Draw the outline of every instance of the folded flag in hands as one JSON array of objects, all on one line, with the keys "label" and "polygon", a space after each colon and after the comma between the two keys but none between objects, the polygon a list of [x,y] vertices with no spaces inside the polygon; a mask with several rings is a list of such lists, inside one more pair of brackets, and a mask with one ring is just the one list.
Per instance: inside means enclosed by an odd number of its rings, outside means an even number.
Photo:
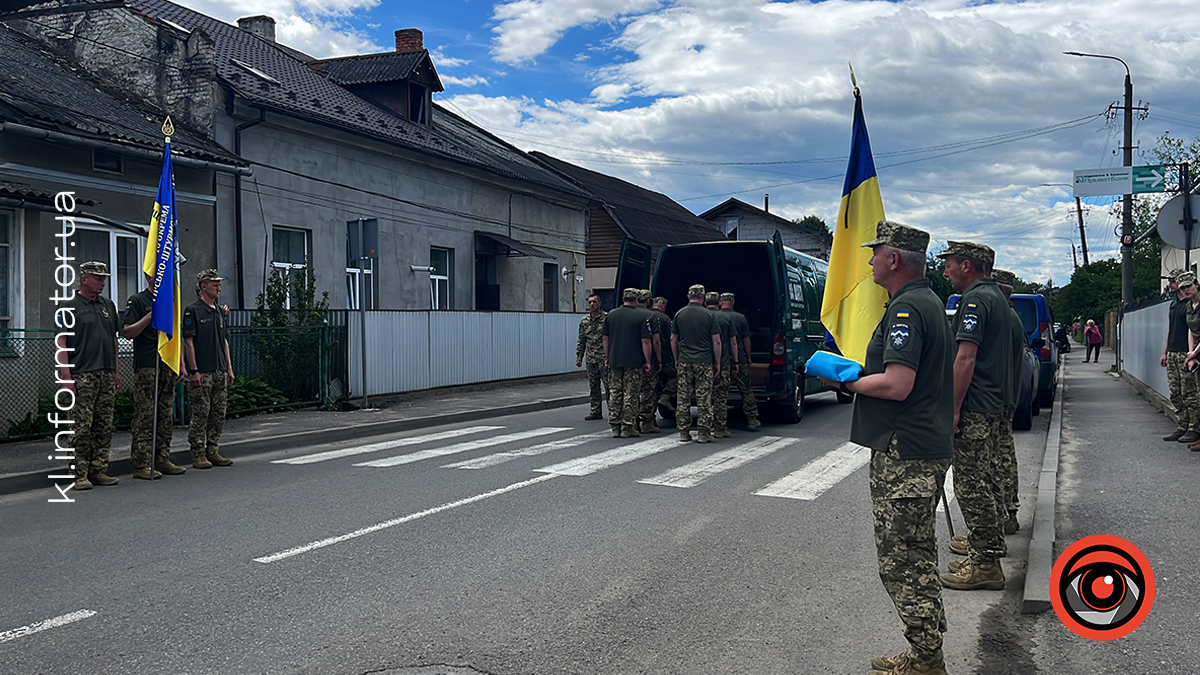
[{"label": "folded flag in hands", "polygon": [[840,382],[847,382],[859,379],[862,373],[862,366],[854,360],[825,351],[817,351],[806,362],[805,370],[806,374]]}]

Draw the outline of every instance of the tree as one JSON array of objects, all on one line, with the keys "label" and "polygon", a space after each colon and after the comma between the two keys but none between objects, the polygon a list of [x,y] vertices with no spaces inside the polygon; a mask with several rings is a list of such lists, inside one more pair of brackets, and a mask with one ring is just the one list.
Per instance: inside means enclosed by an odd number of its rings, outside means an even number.
[{"label": "tree", "polygon": [[928,253],[926,261],[926,277],[930,280],[932,289],[945,304],[949,297],[956,292],[951,285],[948,279],[944,277],[945,265],[945,260],[934,256],[934,254]]},{"label": "tree", "polygon": [[292,401],[314,400],[321,392],[323,364],[329,347],[327,333],[324,329],[328,322],[328,290],[317,301],[315,274],[309,261],[304,267],[292,268],[285,273],[275,269],[261,293],[256,296],[256,310],[251,321],[251,345],[262,366],[263,377],[272,386],[280,390]]},{"label": "tree", "polygon": [[801,228],[821,235],[828,240],[832,240],[833,236],[832,232],[823,219],[815,215],[808,215],[803,218],[793,220],[792,223]]}]

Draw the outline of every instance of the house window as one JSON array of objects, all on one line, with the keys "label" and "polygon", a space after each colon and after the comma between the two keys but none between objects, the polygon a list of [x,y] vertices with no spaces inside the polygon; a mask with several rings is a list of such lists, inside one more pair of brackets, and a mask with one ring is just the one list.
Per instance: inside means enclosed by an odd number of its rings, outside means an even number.
[{"label": "house window", "polygon": [[[75,245],[75,268],[86,261],[97,261],[105,263],[109,267],[110,275],[104,293],[119,307],[123,307],[127,298],[146,286],[140,269],[145,249],[145,240],[134,235],[107,229],[98,223],[84,225],[80,219],[76,219],[77,229],[71,239]],[[186,284],[181,283],[181,288],[187,293]]]},{"label": "house window", "polygon": [[123,165],[122,156],[116,153],[108,152],[97,149],[93,151],[93,169],[97,171],[108,173],[123,174]]},{"label": "house window", "polygon": [[436,310],[451,309],[451,296],[452,288],[451,284],[453,257],[453,249],[437,248],[430,248],[430,262],[431,308]]},{"label": "house window", "polygon": [[730,216],[725,218],[725,222],[724,231],[728,238],[734,240],[738,240],[738,229],[740,225],[740,216]]},{"label": "house window", "polygon": [[276,226],[272,228],[272,268],[289,281],[289,291],[286,305],[286,309],[291,309],[294,298],[294,292],[291,288],[290,279],[290,272],[294,269],[303,269],[307,267],[311,250],[311,232],[307,230],[296,229]]},{"label": "house window", "polygon": [[422,125],[429,126],[429,113],[431,101],[431,92],[428,88],[418,84],[409,82],[409,119],[414,122]]},{"label": "house window", "polygon": [[558,309],[558,285],[557,283],[558,267],[556,263],[544,263],[543,268],[544,312],[556,312]]},{"label": "house window", "polygon": [[11,211],[0,211],[0,331],[11,327],[13,301],[11,296],[13,286],[11,278],[13,264],[12,233],[13,217]]},{"label": "house window", "polygon": [[[374,299],[375,295],[373,269],[373,259],[352,259],[353,252],[351,242],[347,239],[347,262],[346,273],[347,309],[376,309]],[[360,296],[365,295],[365,305],[360,304]],[[365,280],[365,288],[362,284]]]}]

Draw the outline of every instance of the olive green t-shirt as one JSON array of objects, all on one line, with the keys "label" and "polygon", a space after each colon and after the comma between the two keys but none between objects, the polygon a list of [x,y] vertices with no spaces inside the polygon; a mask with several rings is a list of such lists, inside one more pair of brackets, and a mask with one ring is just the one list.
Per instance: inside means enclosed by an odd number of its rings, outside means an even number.
[{"label": "olive green t-shirt", "polygon": [[953,449],[953,363],[954,345],[942,302],[933,291],[927,277],[905,283],[891,299],[868,345],[865,356],[864,376],[884,372],[888,363],[898,363],[912,368],[916,373],[912,391],[904,401],[895,401],[858,394],[855,398],[850,440],[878,451],[884,451],[895,434],[901,459],[942,459],[951,457]]},{"label": "olive green t-shirt", "polygon": [[609,338],[608,358],[610,367],[631,368],[642,368],[646,362],[642,347],[642,339],[652,339],[651,318],[647,309],[622,305],[608,312],[603,328],[603,335]]},{"label": "olive green t-shirt", "polygon": [[1189,300],[1181,300],[1177,298],[1171,302],[1168,312],[1168,329],[1167,352],[1188,352],[1188,340],[1187,309],[1190,304]]},{"label": "olive green t-shirt", "polygon": [[690,303],[676,313],[672,326],[672,333],[679,336],[679,363],[704,364],[714,364],[713,348],[711,336],[720,334],[720,330],[714,313],[706,309],[700,303]]},{"label": "olive green t-shirt", "polygon": [[1020,317],[1010,303],[1009,307],[1010,315],[1008,321],[1012,351],[1012,365],[1009,371],[1009,378],[1006,388],[1005,405],[1016,406],[1020,397],[1020,390],[1022,383],[1022,367],[1024,360],[1023,353],[1026,348],[1026,337]]},{"label": "olive green t-shirt", "polygon": [[671,348],[671,319],[665,312],[655,309],[650,309],[655,316],[654,327],[661,340],[662,363],[669,364],[673,363],[673,354]]},{"label": "olive green t-shirt", "polygon": [[115,306],[112,301],[102,295],[97,295],[96,300],[90,300],[77,291],[75,297],[63,305],[73,309],[75,323],[73,328],[68,330],[64,328],[66,346],[75,350],[66,355],[67,363],[72,364],[71,375],[103,370],[117,370],[117,357],[115,339],[120,325]]},{"label": "olive green t-shirt", "polygon": [[1009,318],[1012,314],[1008,302],[993,278],[982,278],[971,284],[962,294],[954,321],[955,343],[970,342],[978,345],[975,367],[961,410],[986,414],[1001,414],[1005,398],[1005,387],[1011,375],[1012,350],[1010,346]]},{"label": "olive green t-shirt", "polygon": [[200,373],[225,372],[229,367],[226,358],[226,345],[228,334],[226,319],[222,310],[218,307],[209,307],[201,299],[185,308],[182,318],[182,333],[185,338],[192,337],[197,369]]},{"label": "olive green t-shirt", "polygon": [[722,313],[730,317],[733,326],[731,339],[736,342],[738,348],[739,364],[744,365],[749,363],[749,355],[745,347],[744,338],[749,336],[750,332],[747,318],[742,314],[733,309],[721,309]]},{"label": "olive green t-shirt", "polygon": [[[133,338],[134,352],[134,363],[135,369],[156,367],[160,359],[158,352],[158,331],[148,324],[137,337]],[[150,289],[146,289],[128,297],[123,319],[123,326],[128,326],[135,323],[152,312],[153,300]]]},{"label": "olive green t-shirt", "polygon": [[732,323],[732,319],[718,308],[707,308],[715,316],[719,329],[719,333],[721,337],[722,350],[721,363],[722,369],[728,369],[732,364],[732,359],[731,340],[734,330]]}]

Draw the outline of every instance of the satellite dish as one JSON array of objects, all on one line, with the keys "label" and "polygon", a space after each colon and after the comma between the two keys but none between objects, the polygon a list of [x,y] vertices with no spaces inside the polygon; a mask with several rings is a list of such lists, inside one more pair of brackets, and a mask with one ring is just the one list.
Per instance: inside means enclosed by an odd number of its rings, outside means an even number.
[{"label": "satellite dish", "polygon": [[[1189,195],[1179,195],[1166,202],[1160,210],[1157,221],[1157,231],[1164,243],[1183,250],[1192,250],[1200,247],[1200,196],[1196,194]],[[1185,198],[1190,198],[1191,221],[1190,241],[1183,223]]]}]

